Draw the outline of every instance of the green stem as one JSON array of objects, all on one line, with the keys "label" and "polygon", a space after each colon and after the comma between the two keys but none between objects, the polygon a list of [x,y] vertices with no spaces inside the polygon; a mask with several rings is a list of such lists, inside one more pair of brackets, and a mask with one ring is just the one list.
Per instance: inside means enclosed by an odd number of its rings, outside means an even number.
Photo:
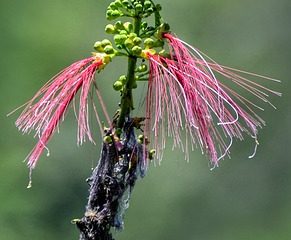
[{"label": "green stem", "polygon": [[[135,82],[135,72],[137,61],[137,57],[132,55],[128,55],[128,63],[127,80],[121,97],[120,108],[120,115],[118,120],[117,125],[118,128],[122,128],[124,124],[126,116],[129,116],[132,109],[133,111],[134,107],[132,95],[132,89]],[[136,33],[138,37],[140,32],[141,19],[139,16],[135,16],[134,19],[134,33]]]}]

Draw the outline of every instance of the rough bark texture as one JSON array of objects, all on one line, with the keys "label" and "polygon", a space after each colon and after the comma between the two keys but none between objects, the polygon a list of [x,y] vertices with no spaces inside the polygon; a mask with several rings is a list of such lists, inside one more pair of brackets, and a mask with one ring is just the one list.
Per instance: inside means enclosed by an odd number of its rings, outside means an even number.
[{"label": "rough bark texture", "polygon": [[80,236],[80,240],[114,240],[110,232],[112,227],[119,229],[123,229],[123,218],[124,212],[128,207],[129,198],[136,181],[139,176],[143,177],[145,170],[145,150],[143,144],[138,143],[135,137],[133,119],[127,119],[123,131],[123,135],[117,142],[112,129],[105,134],[111,136],[112,142],[110,143],[103,143],[100,159],[98,165],[94,170],[91,177],[87,181],[90,185],[88,202],[87,204],[85,213],[83,218],[79,220],[74,220],[81,233]]}]

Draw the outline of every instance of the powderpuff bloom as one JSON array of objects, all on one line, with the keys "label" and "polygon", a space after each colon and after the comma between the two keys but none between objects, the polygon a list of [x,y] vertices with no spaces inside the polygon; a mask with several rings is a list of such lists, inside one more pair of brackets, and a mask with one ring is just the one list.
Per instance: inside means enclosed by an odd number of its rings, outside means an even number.
[{"label": "powderpuff bloom", "polygon": [[[147,96],[146,99],[146,115],[148,119],[146,123],[146,133],[153,132],[151,140],[157,151],[157,158],[161,159],[167,136],[173,137],[173,147],[180,147],[185,153],[186,159],[189,159],[189,146],[193,150],[195,146],[199,146],[202,152],[207,154],[213,167],[218,165],[219,160],[229,155],[229,150],[232,144],[234,138],[243,140],[245,132],[256,140],[255,152],[250,157],[254,156],[258,143],[257,139],[258,129],[265,125],[264,120],[257,115],[253,108],[264,110],[260,106],[244,97],[227,85],[231,82],[243,89],[257,98],[273,106],[268,100],[269,94],[281,95],[279,93],[271,90],[255,82],[251,81],[248,77],[255,77],[278,82],[279,80],[273,79],[263,76],[242,71],[220,65],[195,48],[167,32],[163,37],[167,41],[171,55],[166,57],[148,52],[148,56],[150,67],[150,71]],[[185,131],[186,135],[184,140],[181,132]]]},{"label": "powderpuff bloom", "polygon": [[[104,67],[108,62],[106,58],[101,54],[95,54],[95,56],[84,59],[74,63],[56,75],[39,90],[32,99],[25,104],[25,108],[17,120],[16,125],[21,132],[26,133],[30,133],[33,129],[36,135],[39,139],[36,145],[27,157],[30,169],[34,168],[40,156],[45,148],[49,152],[46,146],[49,140],[55,131],[59,124],[63,119],[68,107],[75,97],[78,91],[80,91],[80,95],[78,116],[76,115],[78,123],[78,144],[81,144],[85,141],[86,137],[92,142],[94,142],[92,136],[89,125],[88,116],[88,99],[91,85],[94,83],[94,77],[96,72]],[[103,111],[105,111],[102,100],[97,88],[96,89],[97,94],[103,108]],[[96,111],[97,121],[101,124]],[[96,110],[95,105],[93,110]]]}]

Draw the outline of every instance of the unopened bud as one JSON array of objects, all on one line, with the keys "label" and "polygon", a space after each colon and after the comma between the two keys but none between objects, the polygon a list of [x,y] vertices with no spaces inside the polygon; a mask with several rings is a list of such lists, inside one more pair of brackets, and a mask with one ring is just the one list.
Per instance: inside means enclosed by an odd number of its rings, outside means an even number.
[{"label": "unopened bud", "polygon": [[122,45],[127,38],[127,36],[123,34],[119,34],[121,35],[116,35],[114,36],[114,40],[116,44],[116,45],[121,44]]},{"label": "unopened bud", "polygon": [[105,32],[109,34],[114,34],[116,32],[115,28],[112,24],[108,24],[105,28]]},{"label": "unopened bud", "polygon": [[156,150],[155,149],[151,149],[149,152],[149,159],[152,160],[153,159],[155,154],[156,154]]},{"label": "unopened bud", "polygon": [[114,53],[114,49],[111,45],[107,45],[104,49],[104,52],[107,54],[113,54]]},{"label": "unopened bud", "polygon": [[136,45],[140,45],[142,41],[143,40],[139,37],[136,37],[133,39],[133,43]]},{"label": "unopened bud", "polygon": [[148,38],[144,40],[144,44],[146,48],[152,48],[154,45],[154,40],[150,38]]},{"label": "unopened bud", "polygon": [[113,85],[114,90],[119,91],[123,88],[123,83],[122,82],[118,80],[119,81],[116,81]]},{"label": "unopened bud", "polygon": [[146,72],[147,70],[147,65],[146,64],[142,64],[142,65],[138,67],[137,71],[140,72]]},{"label": "unopened bud", "polygon": [[111,142],[112,144],[112,137],[110,136],[105,136],[103,139],[104,143],[110,144]]},{"label": "unopened bud", "polygon": [[95,42],[94,47],[95,50],[99,52],[103,52],[104,50],[103,46],[102,48],[102,43],[100,41],[96,41],[98,42]]},{"label": "unopened bud", "polygon": [[147,9],[151,7],[152,5],[153,4],[149,1],[145,1],[144,4],[145,9]]},{"label": "unopened bud", "polygon": [[142,50],[142,48],[138,46],[134,46],[132,49],[132,53],[135,55],[139,56],[141,54]]},{"label": "unopened bud", "polygon": [[126,39],[124,43],[125,46],[129,49],[131,49],[134,45],[131,39]]},{"label": "unopened bud", "polygon": [[127,22],[123,24],[124,29],[128,32],[132,32],[133,30],[133,24],[129,22]]},{"label": "unopened bud", "polygon": [[109,45],[111,46],[113,44],[109,41],[111,40],[106,39],[102,40],[101,44],[103,48],[104,47],[105,47]]}]

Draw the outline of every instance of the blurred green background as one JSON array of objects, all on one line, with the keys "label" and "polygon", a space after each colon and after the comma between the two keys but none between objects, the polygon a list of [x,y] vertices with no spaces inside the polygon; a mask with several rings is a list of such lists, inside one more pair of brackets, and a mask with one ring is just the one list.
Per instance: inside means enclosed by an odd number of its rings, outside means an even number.
[{"label": "blurred green background", "polygon": [[[126,215],[124,232],[116,233],[117,239],[162,240],[186,239],[213,240],[254,239],[258,240],[291,239],[291,127],[290,89],[291,29],[291,0],[245,0],[241,1],[221,0],[186,0],[174,1],[160,0],[164,7],[163,13],[164,19],[170,23],[174,32],[182,38],[205,52],[223,64],[275,77],[283,80],[282,84],[269,86],[284,93],[282,98],[273,97],[273,102],[279,109],[275,111],[267,106],[266,111],[261,114],[267,121],[267,126],[259,134],[260,146],[254,159],[246,158],[253,151],[253,141],[237,142],[232,147],[232,160],[225,159],[215,171],[210,171],[206,160],[199,150],[192,153],[190,163],[184,161],[183,153],[178,151],[166,153],[161,166],[151,166],[146,178],[138,182],[132,197],[130,207]],[[29,99],[51,76],[72,62],[90,55],[93,43],[97,40],[104,38],[103,28],[106,23],[104,13],[106,6],[110,1],[94,0],[77,1],[53,0],[49,1],[25,0],[0,1],[0,82],[1,86],[0,103],[1,134],[0,141],[1,152],[0,171],[0,240],[57,239],[78,239],[78,232],[69,220],[82,216],[87,196],[87,186],[85,180],[90,174],[92,163],[96,164],[99,154],[100,145],[94,146],[88,143],[81,147],[76,147],[76,122],[70,113],[61,127],[61,134],[56,134],[50,143],[51,156],[41,158],[37,167],[33,174],[33,188],[27,191],[28,171],[23,160],[35,143],[33,136],[21,135],[13,125],[19,112],[7,118],[6,114]],[[113,114],[118,100],[118,94],[112,92],[111,84],[121,72],[122,63],[117,61],[98,78],[111,115]]]}]

